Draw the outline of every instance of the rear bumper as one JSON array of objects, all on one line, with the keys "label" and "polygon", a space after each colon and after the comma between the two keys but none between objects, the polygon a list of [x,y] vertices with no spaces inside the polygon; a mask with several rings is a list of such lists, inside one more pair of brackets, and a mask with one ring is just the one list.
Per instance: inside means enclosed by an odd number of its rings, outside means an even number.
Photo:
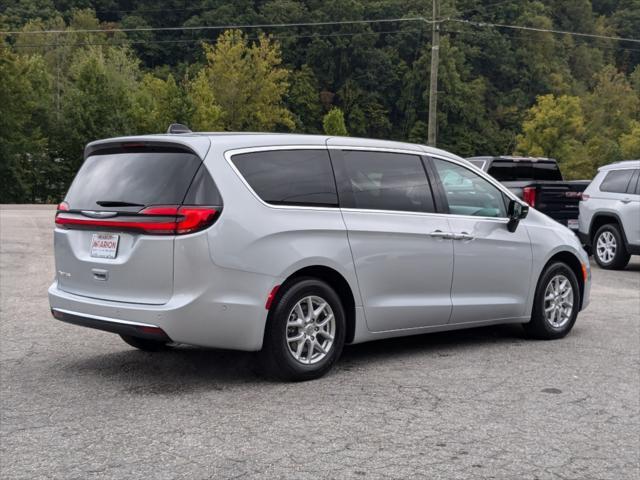
[{"label": "rear bumper", "polygon": [[122,335],[127,335],[135,337],[166,342],[172,342],[171,338],[158,326],[149,324],[127,321],[116,319],[84,314],[79,314],[61,309],[55,308],[51,310],[54,318],[67,323],[105,331]]},{"label": "rear bumper", "polygon": [[[224,286],[219,284],[188,294],[175,294],[168,303],[161,305],[138,304],[110,301],[76,295],[61,290],[55,281],[48,290],[50,307],[55,318],[65,322],[115,333],[157,339],[157,336],[145,336],[144,331],[152,332],[154,327],[161,329],[170,341],[206,347],[251,351],[261,350],[267,314],[264,303],[267,294],[276,283],[269,277],[256,278],[253,274],[229,272]],[[244,289],[245,295],[237,294]],[[239,281],[244,288],[238,286]]]}]

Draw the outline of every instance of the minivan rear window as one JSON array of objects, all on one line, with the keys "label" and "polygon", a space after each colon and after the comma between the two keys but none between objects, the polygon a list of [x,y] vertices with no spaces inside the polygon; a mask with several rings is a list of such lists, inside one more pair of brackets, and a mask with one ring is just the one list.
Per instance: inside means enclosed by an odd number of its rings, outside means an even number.
[{"label": "minivan rear window", "polygon": [[263,151],[234,155],[232,159],[234,164],[251,187],[263,201],[276,205],[337,206],[338,202],[334,177],[328,152],[323,149],[302,149],[298,150],[283,150]]},{"label": "minivan rear window", "polygon": [[106,209],[113,210],[131,203],[131,208],[137,205],[143,206],[156,205],[173,205],[182,203],[189,187],[202,162],[196,155],[188,152],[175,150],[165,151],[132,151],[118,152],[110,149],[108,153],[91,155],[85,161],[74,179],[65,199],[71,209],[82,209],[95,210]]}]

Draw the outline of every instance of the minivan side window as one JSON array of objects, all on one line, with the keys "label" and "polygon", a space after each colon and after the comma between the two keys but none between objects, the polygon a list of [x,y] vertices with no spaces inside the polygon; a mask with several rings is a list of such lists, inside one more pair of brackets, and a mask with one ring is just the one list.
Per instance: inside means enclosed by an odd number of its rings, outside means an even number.
[{"label": "minivan side window", "polygon": [[609,171],[600,186],[599,190],[603,192],[616,193],[625,193],[634,171],[631,169],[624,169],[620,170],[615,170]]},{"label": "minivan side window", "polygon": [[492,217],[506,217],[506,208],[503,194],[499,189],[471,170],[454,163],[434,158],[433,163],[440,178],[449,207],[449,214],[459,215]]},{"label": "minivan side window", "polygon": [[345,199],[341,198],[342,206],[363,209],[420,212],[434,212],[434,202],[429,182],[420,155],[375,151],[345,150],[341,152],[345,178],[344,182],[348,193]]},{"label": "minivan side window", "polygon": [[233,155],[232,162],[240,172],[246,181],[261,199],[268,203],[276,205],[309,206],[319,206],[330,207],[338,205],[338,200],[333,172],[328,152],[323,149],[302,149],[298,150],[277,150],[263,151]]}]

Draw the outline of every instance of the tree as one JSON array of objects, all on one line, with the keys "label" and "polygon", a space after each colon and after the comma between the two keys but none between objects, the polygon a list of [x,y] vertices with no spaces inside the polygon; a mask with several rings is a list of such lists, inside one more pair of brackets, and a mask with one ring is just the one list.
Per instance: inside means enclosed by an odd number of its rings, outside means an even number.
[{"label": "tree", "polygon": [[164,80],[151,74],[145,74],[142,79],[133,98],[132,113],[135,133],[143,134],[164,132],[170,123],[186,122],[186,119],[180,119],[181,104],[183,100],[183,95],[174,78],[171,74]]},{"label": "tree", "polygon": [[214,106],[219,107],[220,121],[225,130],[238,131],[252,130],[257,131],[272,131],[278,128],[291,129],[295,126],[291,112],[284,105],[284,98],[289,86],[289,71],[281,66],[282,61],[279,46],[264,35],[260,36],[258,42],[250,44],[246,36],[240,30],[225,31],[218,39],[215,46],[203,44],[207,63],[197,75],[189,88],[190,98],[194,108],[193,120],[197,123],[206,119],[210,122]]},{"label": "tree", "polygon": [[620,136],[630,131],[632,122],[640,120],[640,96],[623,73],[612,66],[607,66],[595,76],[596,84],[592,92],[583,98],[583,108],[587,122],[586,126],[588,154],[597,167],[613,162],[622,160],[624,156],[619,142]]},{"label": "tree", "polygon": [[583,143],[585,131],[585,123],[580,100],[576,97],[564,95],[557,97],[553,95],[543,95],[538,98],[536,103],[529,111],[523,124],[523,133],[517,136],[516,154],[554,158],[559,161],[565,175],[569,178],[577,178],[591,176],[594,170],[589,158],[585,154]]},{"label": "tree", "polygon": [[0,45],[0,103],[2,110],[0,117],[0,203],[17,202],[47,202],[56,196],[56,183],[60,178],[59,165],[49,158],[49,141],[46,132],[50,126],[51,101],[51,80],[42,57],[38,55],[18,56],[11,53],[4,45]]},{"label": "tree", "polygon": [[301,133],[321,133],[322,105],[320,99],[320,89],[316,78],[310,67],[303,65],[301,69],[292,73],[291,80],[291,85],[286,100],[287,107],[292,113],[295,124],[295,131]]},{"label": "tree", "polygon": [[640,159],[640,122],[636,121],[631,121],[631,128],[629,132],[621,135],[619,140],[622,159]]},{"label": "tree", "polygon": [[211,85],[211,81],[204,69],[199,71],[194,81],[189,84],[187,95],[191,103],[192,110],[190,124],[191,128],[198,131],[217,131],[224,130],[223,115],[222,107],[216,103],[216,99]]},{"label": "tree", "polygon": [[70,86],[64,94],[62,110],[62,121],[59,128],[60,152],[67,162],[71,171],[75,171],[81,163],[83,149],[86,143],[96,139],[126,135],[135,133],[134,97],[137,91],[140,73],[137,59],[133,57],[128,49],[111,47],[102,49],[91,46],[77,53],[70,69]]},{"label": "tree", "polygon": [[334,107],[324,116],[323,121],[323,128],[326,135],[339,136],[347,136],[348,134],[345,124],[343,112],[338,108]]}]

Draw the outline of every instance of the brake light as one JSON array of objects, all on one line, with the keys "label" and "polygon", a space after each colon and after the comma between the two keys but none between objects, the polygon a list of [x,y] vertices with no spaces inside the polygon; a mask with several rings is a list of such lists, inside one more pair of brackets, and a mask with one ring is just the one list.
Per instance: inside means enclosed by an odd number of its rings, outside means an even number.
[{"label": "brake light", "polygon": [[191,233],[205,229],[214,223],[220,210],[218,207],[189,206],[164,205],[148,207],[135,214],[125,213],[108,218],[93,218],[84,216],[64,210],[59,210],[55,220],[56,225],[62,228],[93,229],[102,229],[128,231],[133,231],[147,234],[160,235],[179,235]]},{"label": "brake light", "polygon": [[69,203],[62,201],[64,202],[59,203],[57,207],[57,211],[68,211],[70,208],[68,204]]},{"label": "brake light", "polygon": [[535,187],[524,187],[523,192],[523,199],[526,203],[535,208],[536,200],[536,191]]}]

